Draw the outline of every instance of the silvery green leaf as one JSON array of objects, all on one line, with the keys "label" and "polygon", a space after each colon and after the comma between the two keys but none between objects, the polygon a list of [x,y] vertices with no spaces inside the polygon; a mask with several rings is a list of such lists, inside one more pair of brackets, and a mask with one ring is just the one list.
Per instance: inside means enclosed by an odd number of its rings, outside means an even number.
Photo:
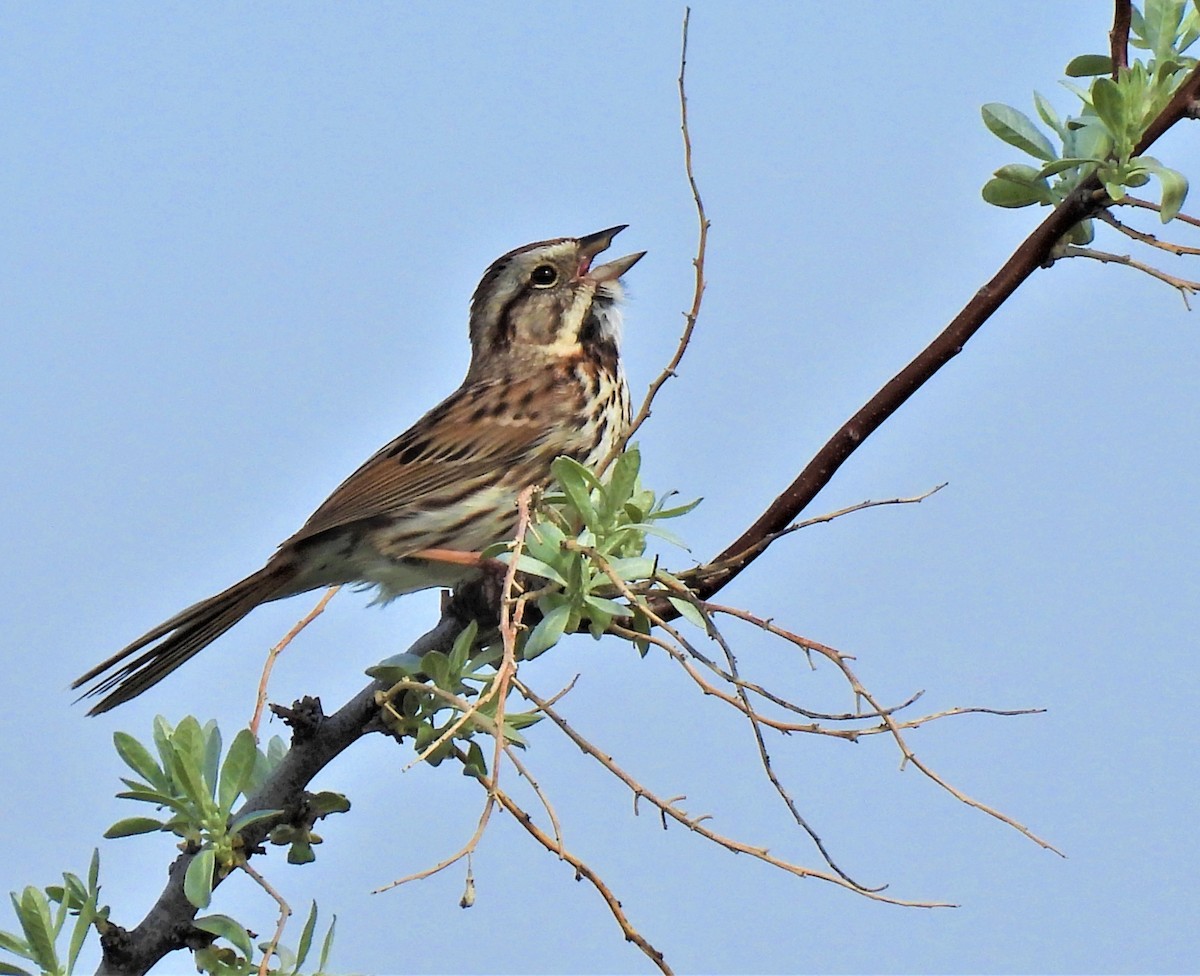
[{"label": "silvery green leaf", "polygon": [[525,659],[531,659],[539,655],[557,643],[563,634],[570,615],[570,606],[564,603],[556,607],[544,616],[527,638],[524,647],[523,652]]},{"label": "silvery green leaf", "polygon": [[1066,129],[1056,111],[1048,100],[1039,93],[1035,91],[1033,96],[1036,110],[1043,122],[1048,125],[1061,137],[1065,137]]},{"label": "silvery green leaf", "polygon": [[43,892],[32,886],[27,886],[22,893],[18,905],[18,917],[32,958],[44,971],[54,973],[60,968],[54,943],[56,934],[50,912],[49,905]]},{"label": "silvery green leaf", "polygon": [[163,822],[157,819],[142,817],[133,817],[118,821],[109,827],[102,835],[106,840],[158,831],[163,828]]},{"label": "silvery green leaf", "polygon": [[0,929],[0,949],[26,959],[34,959],[24,939],[6,931]]},{"label": "silvery green leaf", "polygon": [[522,552],[518,559],[517,566],[518,570],[553,581],[566,587],[567,582],[560,572],[549,564],[526,553]]},{"label": "silvery green leaf", "polygon": [[219,779],[218,808],[228,814],[237,798],[242,793],[252,774],[257,756],[257,746],[253,735],[249,729],[241,729],[234,738],[220,770]]},{"label": "silvery green leaf", "polygon": [[266,809],[264,810],[257,810],[240,816],[231,822],[228,829],[230,833],[237,833],[254,823],[278,817],[284,811],[277,809]]},{"label": "silvery green leaf", "polygon": [[243,956],[248,960],[253,957],[253,946],[246,928],[229,916],[217,914],[196,918],[192,924],[197,928],[220,938],[224,938],[242,952]]},{"label": "silvery green leaf", "polygon": [[168,788],[167,779],[161,768],[144,745],[132,736],[122,731],[118,731],[113,734],[114,745],[120,758],[149,784],[159,789]]},{"label": "silvery green leaf", "polygon": [[987,128],[1005,142],[1039,159],[1047,161],[1055,159],[1057,154],[1047,138],[1028,117],[1018,110],[1002,103],[986,103],[981,110],[982,118]]},{"label": "silvery green leaf", "polygon": [[1109,55],[1087,54],[1077,56],[1069,62],[1064,71],[1068,77],[1085,77],[1101,75],[1112,75],[1112,60]]},{"label": "silvery green leaf", "polygon": [[1089,159],[1074,157],[1060,159],[1049,163],[1038,171],[1038,175],[1043,178],[1055,175],[1061,172],[1078,167],[1092,166],[1105,162],[1101,159]]},{"label": "silvery green leaf", "polygon": [[318,915],[317,904],[314,899],[311,903],[310,911],[304,925],[297,948],[295,962],[292,972],[292,976],[296,976],[308,955],[310,949]]},{"label": "silvery green leaf", "polygon": [[708,632],[708,623],[699,608],[692,602],[681,598],[673,597],[668,597],[669,601],[684,618],[702,630]]},{"label": "silvery green leaf", "polygon": [[610,561],[610,566],[619,578],[627,582],[649,579],[653,576],[656,568],[656,560],[642,556],[617,558]]},{"label": "silvery green leaf", "polygon": [[213,847],[204,847],[197,853],[189,864],[185,873],[184,892],[189,903],[198,908],[206,908],[211,901],[213,874],[215,866],[215,853]]}]

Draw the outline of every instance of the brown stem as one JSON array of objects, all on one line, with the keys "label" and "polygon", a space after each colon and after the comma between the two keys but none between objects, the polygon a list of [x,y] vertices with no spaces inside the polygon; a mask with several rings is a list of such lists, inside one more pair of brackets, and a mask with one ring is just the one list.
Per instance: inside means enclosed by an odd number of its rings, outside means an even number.
[{"label": "brown stem", "polygon": [[1131,0],[1115,0],[1113,26],[1109,33],[1110,46],[1112,65],[1112,78],[1117,81],[1120,69],[1128,67],[1128,42],[1131,19]]},{"label": "brown stem", "polygon": [[[706,600],[721,589],[764,550],[758,545],[762,539],[787,527],[830,481],[834,474],[867,437],[902,406],[904,402],[948,362],[1037,268],[1050,265],[1055,246],[1074,225],[1097,212],[1107,201],[1094,177],[1085,181],[1060,203],[931,343],[881,389],[831,437],[793,481],[749,528],[711,561],[730,564],[698,585],[698,595]],[[1135,152],[1141,154],[1176,122],[1194,116],[1200,91],[1200,66],[1190,73],[1163,111],[1150,123]],[[660,608],[664,616],[675,616],[673,607]]]}]

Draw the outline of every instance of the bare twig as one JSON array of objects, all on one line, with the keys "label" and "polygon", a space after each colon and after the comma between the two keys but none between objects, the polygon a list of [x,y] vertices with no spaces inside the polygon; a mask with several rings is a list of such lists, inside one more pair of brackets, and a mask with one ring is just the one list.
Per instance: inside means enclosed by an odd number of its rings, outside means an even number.
[{"label": "bare twig", "polygon": [[813,870],[784,860],[773,855],[765,848],[755,847],[718,833],[703,825],[703,821],[710,819],[707,815],[695,817],[689,815],[674,804],[683,797],[663,799],[648,790],[584,737],[573,729],[552,707],[524,685],[519,678],[514,678],[514,684],[523,695],[542,710],[581,750],[600,763],[630,789],[636,797],[645,799],[658,809],[664,818],[668,818],[732,852],[745,854],[799,877],[811,877],[854,891],[874,900],[902,906],[927,908],[957,907],[949,903],[910,901],[888,897],[878,892],[852,885],[836,874]]},{"label": "bare twig", "polygon": [[1189,296],[1200,290],[1200,282],[1173,276],[1152,266],[1136,260],[1129,255],[1120,255],[1095,249],[1072,245],[1065,245],[1056,252],[1055,258],[1088,258],[1104,263],[1114,263],[1124,265],[1144,273],[1171,286],[1179,291],[1186,308],[1190,311]]},{"label": "bare twig", "polygon": [[1134,240],[1152,247],[1180,256],[1191,256],[1200,255],[1200,247],[1196,247],[1178,244],[1162,240],[1154,235],[1138,230],[1125,224],[1112,215],[1110,211],[1105,210],[1098,213],[1096,217],[1119,231]]},{"label": "bare twig", "polygon": [[279,916],[275,932],[264,952],[258,971],[258,976],[266,976],[270,970],[271,957],[275,953],[280,942],[288,919],[293,913],[291,908],[283,898],[266,880],[263,876],[250,866],[248,862],[244,861],[238,866],[261,887],[266,891],[279,907]]},{"label": "bare twig", "polygon": [[262,711],[266,704],[269,679],[275,663],[282,652],[298,634],[323,612],[328,603],[340,589],[340,585],[328,588],[322,595],[315,606],[290,629],[285,635],[268,653],[263,668],[257,690],[255,708],[248,726],[257,741]]},{"label": "bare twig", "polygon": [[[517,821],[532,836],[546,849],[571,865],[575,870],[577,877],[583,877],[594,887],[604,900],[627,940],[635,944],[656,966],[664,974],[673,973],[662,954],[632,926],[619,901],[597,873],[580,858],[565,848],[558,833],[552,838],[534,822],[530,814],[522,808],[505,792],[486,776],[479,776],[480,780],[488,791]],[[467,756],[460,753],[460,760],[465,761]]]},{"label": "bare twig", "polygon": [[[1152,201],[1142,199],[1127,194],[1121,201],[1117,202],[1116,206],[1130,206],[1136,208],[1149,210],[1161,214],[1161,205]],[[1200,218],[1180,212],[1172,219],[1192,226],[1200,227]]]},{"label": "bare twig", "polygon": [[885,714],[870,692],[864,687],[848,664],[846,656],[835,649],[795,634],[745,611],[730,607],[718,607],[710,605],[710,610],[727,613],[752,623],[771,633],[784,638],[798,647],[811,650],[824,656],[836,665],[850,684],[856,696],[868,702],[875,711],[880,713],[903,756],[901,766],[911,763],[927,777],[965,804],[973,807],[1007,824],[1045,849],[1065,857],[1057,848],[1008,815],[963,793],[922,762],[908,746],[899,728],[890,715]]},{"label": "bare twig", "polygon": [[707,217],[693,169],[692,146],[689,128],[685,79],[690,8],[685,8],[683,26],[678,87],[685,170],[697,215],[699,230],[696,255],[693,260],[694,272],[694,287],[691,308],[684,314],[685,324],[676,349],[671,359],[651,384],[637,414],[610,453],[597,468],[597,474],[601,473],[616,455],[621,452],[637,430],[650,416],[653,401],[661,388],[669,378],[675,375],[689,344],[700,312],[705,286],[704,267],[710,223]]}]

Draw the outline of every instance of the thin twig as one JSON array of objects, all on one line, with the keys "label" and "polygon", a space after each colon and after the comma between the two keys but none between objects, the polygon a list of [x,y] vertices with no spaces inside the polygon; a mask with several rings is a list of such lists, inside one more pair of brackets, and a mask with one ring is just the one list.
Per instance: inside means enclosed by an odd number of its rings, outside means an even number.
[{"label": "thin twig", "polygon": [[684,315],[685,325],[673,356],[651,384],[636,416],[617,442],[610,454],[597,468],[597,474],[601,474],[613,458],[623,450],[634,434],[651,414],[652,404],[660,389],[668,379],[675,375],[690,342],[700,311],[706,285],[704,273],[708,234],[711,224],[707,217],[693,169],[692,146],[689,126],[685,80],[690,12],[689,6],[685,11],[683,23],[678,88],[685,171],[697,215],[699,230],[696,254],[693,260],[694,274],[694,286],[691,307]]},{"label": "thin twig", "polygon": [[1096,260],[1102,263],[1116,263],[1138,270],[1177,289],[1180,293],[1186,308],[1190,311],[1188,296],[1200,291],[1200,282],[1173,276],[1154,267],[1134,259],[1129,255],[1122,255],[1074,245],[1065,245],[1056,253],[1055,258],[1086,258]]},{"label": "thin twig", "polygon": [[597,761],[629,788],[636,797],[644,798],[659,810],[665,819],[669,818],[731,852],[746,854],[798,877],[819,879],[858,893],[873,900],[902,906],[926,908],[958,907],[950,903],[911,901],[893,898],[874,891],[854,886],[837,875],[804,867],[784,860],[773,855],[765,848],[755,847],[718,833],[703,825],[704,820],[711,819],[708,815],[693,817],[674,805],[680,797],[664,799],[651,792],[567,723],[565,719],[521,682],[519,678],[514,678],[514,684],[523,695],[542,710],[581,750]]},{"label": "thin twig", "polygon": [[[575,870],[577,877],[586,878],[603,898],[622,931],[627,941],[633,942],[656,966],[664,975],[673,973],[662,954],[634,928],[625,914],[621,903],[596,872],[581,859],[565,848],[560,836],[551,837],[536,824],[529,813],[522,808],[505,792],[486,776],[478,776],[487,791],[514,817],[518,823],[546,849],[571,865]],[[465,761],[467,756],[459,752],[460,760]]]},{"label": "thin twig", "polygon": [[[1161,214],[1161,205],[1152,201],[1142,199],[1127,194],[1123,199],[1114,205],[1121,206],[1130,206],[1136,208],[1149,210]],[[1200,227],[1200,218],[1180,212],[1173,219],[1192,226]]]},{"label": "thin twig", "polygon": [[1196,247],[1178,244],[1162,240],[1154,235],[1138,230],[1125,224],[1115,217],[1107,209],[1096,214],[1097,218],[1108,224],[1127,236],[1134,240],[1152,247],[1180,256],[1191,256],[1200,255],[1200,247]]},{"label": "thin twig", "polygon": [[[1064,857],[1063,853],[1054,846],[1008,815],[963,793],[918,759],[915,753],[910,749],[897,724],[890,716],[885,714],[881,719],[887,726],[903,757],[901,766],[911,763],[927,777],[965,804],[975,808],[1007,824],[1042,847]],[[848,664],[846,656],[835,649],[792,633],[772,623],[737,608],[722,607],[720,612],[726,612],[752,623],[771,633],[781,637],[799,647],[808,649],[824,655],[841,670],[856,695],[869,703],[878,712],[882,711],[870,692],[864,687]],[[715,606],[709,608],[715,611]]]},{"label": "thin twig", "polygon": [[263,876],[244,861],[238,866],[259,885],[279,906],[280,912],[275,932],[266,948],[258,969],[258,976],[266,976],[270,970],[271,957],[275,953],[280,942],[288,919],[293,913],[291,908],[283,898],[266,880]]},{"label": "thin twig", "polygon": [[257,690],[255,707],[248,727],[257,741],[262,712],[267,699],[267,688],[274,665],[282,652],[298,634],[323,612],[329,602],[342,586],[338,585],[327,589],[312,609],[294,625],[276,645],[270,649],[264,664]]}]

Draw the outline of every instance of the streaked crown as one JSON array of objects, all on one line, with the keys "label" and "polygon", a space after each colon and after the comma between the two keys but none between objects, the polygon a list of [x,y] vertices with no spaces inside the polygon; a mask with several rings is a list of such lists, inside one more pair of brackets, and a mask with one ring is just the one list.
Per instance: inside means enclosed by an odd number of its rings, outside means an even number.
[{"label": "streaked crown", "polygon": [[516,359],[570,358],[580,356],[615,361],[621,322],[619,304],[624,294],[619,280],[646,252],[632,254],[593,268],[591,263],[626,225],[621,225],[579,238],[567,238],[531,243],[506,254],[490,265],[472,297],[470,317],[472,360],[469,375],[486,374],[495,362]]}]

